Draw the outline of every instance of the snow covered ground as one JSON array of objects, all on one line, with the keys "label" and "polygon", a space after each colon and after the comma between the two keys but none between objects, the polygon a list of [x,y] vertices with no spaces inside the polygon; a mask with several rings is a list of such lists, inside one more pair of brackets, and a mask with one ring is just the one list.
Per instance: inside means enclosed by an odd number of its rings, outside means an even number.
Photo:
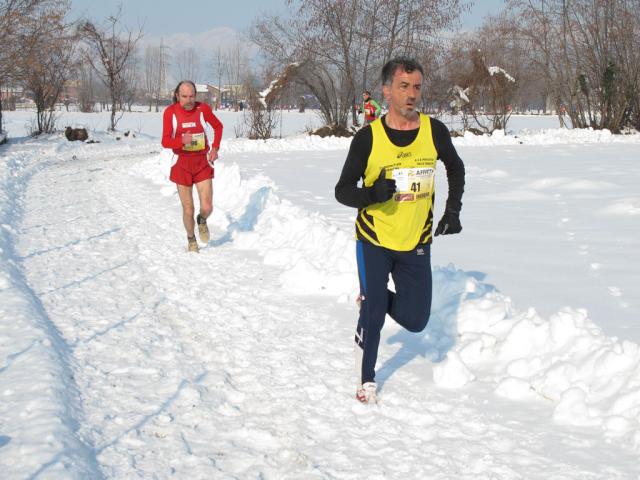
[{"label": "snow covered ground", "polygon": [[[640,215],[637,155],[640,137],[557,130],[549,117],[519,118],[514,135],[495,138],[462,138],[455,142],[468,168],[461,236],[439,237],[434,245],[434,300],[432,318],[423,334],[411,334],[386,323],[377,369],[382,404],[372,408],[356,404],[352,351],[357,286],[352,223],[355,213],[333,201],[333,189],[350,141],[296,136],[261,143],[233,138],[234,113],[222,118],[227,126],[214,186],[213,240],[198,255],[186,253],[178,200],[167,178],[171,155],[159,147],[159,114],[138,114],[138,136],[118,139],[92,128],[97,144],[68,143],[63,137],[23,138],[27,112],[5,115],[11,141],[0,149],[0,473],[5,478],[291,478],[640,479],[640,329],[637,325]],[[304,130],[316,117],[291,113],[282,125],[286,136]],[[447,189],[441,169],[437,218]],[[68,123],[106,122],[106,116],[95,115]]]},{"label": "snow covered ground", "polygon": [[[160,138],[162,131],[162,107],[159,113],[154,111],[149,112],[147,107],[135,106],[132,112],[128,112],[118,118],[117,129],[123,132],[129,130],[137,134],[145,134]],[[321,119],[317,111],[308,109],[306,113],[285,110],[274,113],[277,123],[273,136],[284,137],[314,129],[322,125]],[[85,127],[89,132],[98,134],[105,131],[110,126],[110,112],[92,113],[57,111],[55,115],[57,119],[57,126],[62,129],[66,126]],[[215,113],[225,126],[225,139],[229,139],[246,136],[247,116],[241,112],[235,112],[227,110],[219,110]],[[14,137],[28,135],[33,127],[35,117],[33,111],[17,111],[15,112],[3,112],[6,116],[4,120],[7,124],[6,128]]]}]

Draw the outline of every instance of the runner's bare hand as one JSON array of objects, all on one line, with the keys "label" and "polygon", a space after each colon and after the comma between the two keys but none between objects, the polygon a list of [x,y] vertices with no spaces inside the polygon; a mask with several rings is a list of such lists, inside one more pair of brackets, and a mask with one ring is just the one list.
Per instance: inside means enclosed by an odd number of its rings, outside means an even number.
[{"label": "runner's bare hand", "polygon": [[218,157],[218,149],[214,147],[211,147],[211,148],[207,155],[207,158],[209,162],[214,162]]}]

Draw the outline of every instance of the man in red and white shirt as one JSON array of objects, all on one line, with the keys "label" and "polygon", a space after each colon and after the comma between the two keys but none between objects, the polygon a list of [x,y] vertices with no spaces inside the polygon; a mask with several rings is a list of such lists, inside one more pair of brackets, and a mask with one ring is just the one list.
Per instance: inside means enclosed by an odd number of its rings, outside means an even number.
[{"label": "man in red and white shirt", "polygon": [[[195,225],[197,221],[200,239],[205,244],[209,242],[210,236],[206,221],[212,211],[212,180],[214,174],[213,162],[218,158],[218,150],[221,142],[223,126],[207,104],[196,101],[196,87],[192,81],[184,80],[179,83],[174,92],[174,103],[166,108],[163,115],[162,147],[172,149],[177,158],[171,169],[170,180],[176,183],[183,210],[183,221],[188,237],[188,251],[198,252],[199,248],[194,233]],[[194,217],[195,212],[192,192],[194,183],[199,197],[200,211],[195,222]],[[214,141],[209,145],[204,124],[209,124],[214,130]]]}]

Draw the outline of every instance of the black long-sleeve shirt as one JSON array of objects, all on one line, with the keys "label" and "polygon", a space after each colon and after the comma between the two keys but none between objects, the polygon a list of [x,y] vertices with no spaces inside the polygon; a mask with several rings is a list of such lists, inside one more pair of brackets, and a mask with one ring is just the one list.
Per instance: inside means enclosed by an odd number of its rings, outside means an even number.
[{"label": "black long-sleeve shirt", "polygon": [[[335,187],[335,197],[342,204],[359,209],[375,203],[371,196],[372,187],[358,187],[358,182],[363,179],[373,142],[373,134],[370,126],[366,126],[357,132],[353,139],[340,177]],[[439,159],[444,163],[447,175],[449,193],[446,203],[446,211],[459,213],[462,205],[461,199],[463,194],[465,181],[465,171],[464,164],[453,146],[449,132],[445,125],[439,120],[431,118],[432,136]],[[419,129],[407,130],[396,130],[387,126],[385,116],[380,119],[390,141],[397,146],[404,147],[412,143],[418,135]]]}]

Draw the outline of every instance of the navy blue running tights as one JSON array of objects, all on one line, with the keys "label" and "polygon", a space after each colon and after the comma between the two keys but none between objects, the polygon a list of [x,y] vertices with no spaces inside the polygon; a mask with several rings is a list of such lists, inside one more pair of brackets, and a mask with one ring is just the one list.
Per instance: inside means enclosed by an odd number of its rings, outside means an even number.
[{"label": "navy blue running tights", "polygon": [[[395,251],[358,240],[356,243],[360,290],[362,300],[356,335],[356,342],[363,350],[361,383],[375,381],[375,370],[381,331],[387,314],[404,328],[412,332],[421,332],[426,326],[430,316],[432,293],[432,277],[430,261],[430,245],[419,245],[412,251]],[[389,274],[395,283],[395,293],[388,290]]]}]

